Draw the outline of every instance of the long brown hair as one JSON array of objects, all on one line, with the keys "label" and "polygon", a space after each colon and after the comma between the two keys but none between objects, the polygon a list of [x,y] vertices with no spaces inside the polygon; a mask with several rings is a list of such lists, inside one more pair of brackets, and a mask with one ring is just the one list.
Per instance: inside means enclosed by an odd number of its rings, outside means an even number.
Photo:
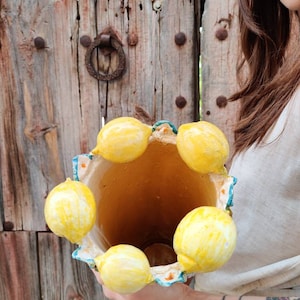
[{"label": "long brown hair", "polygon": [[235,153],[241,152],[256,143],[260,143],[268,130],[278,118],[300,83],[300,55],[298,55],[298,61],[291,56],[292,64],[285,56],[290,39],[291,25],[291,14],[287,8],[283,6],[279,0],[239,0],[239,10],[241,41],[241,47],[244,59],[239,66],[238,71],[238,75],[242,74],[244,65],[248,66],[247,80],[242,83],[240,91],[231,96],[231,101],[240,100],[240,110],[238,119],[235,130]]}]

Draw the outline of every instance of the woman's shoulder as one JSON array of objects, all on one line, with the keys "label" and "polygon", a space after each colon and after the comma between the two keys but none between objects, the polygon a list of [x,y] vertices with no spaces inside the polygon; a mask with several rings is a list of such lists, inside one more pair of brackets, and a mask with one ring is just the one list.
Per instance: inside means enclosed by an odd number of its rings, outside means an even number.
[{"label": "woman's shoulder", "polygon": [[300,86],[295,92],[291,98],[291,99],[285,108],[282,112],[278,119],[274,124],[269,130],[266,135],[263,139],[261,144],[264,146],[274,142],[281,137],[285,139],[293,138],[295,134],[300,138],[300,134],[298,134],[298,130],[300,123]]}]

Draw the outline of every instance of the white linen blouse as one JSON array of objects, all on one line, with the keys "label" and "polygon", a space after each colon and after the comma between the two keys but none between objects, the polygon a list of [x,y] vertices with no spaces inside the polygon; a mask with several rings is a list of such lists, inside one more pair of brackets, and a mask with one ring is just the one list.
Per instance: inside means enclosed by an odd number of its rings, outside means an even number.
[{"label": "white linen blouse", "polygon": [[300,89],[299,87],[276,123],[269,131],[262,144],[253,146],[244,152],[236,156],[229,173],[238,179],[234,189],[234,195],[233,218],[237,226],[238,234],[236,250],[230,260],[219,270],[209,273],[197,274],[195,278],[195,290],[216,294],[233,295],[282,296],[300,296]]}]

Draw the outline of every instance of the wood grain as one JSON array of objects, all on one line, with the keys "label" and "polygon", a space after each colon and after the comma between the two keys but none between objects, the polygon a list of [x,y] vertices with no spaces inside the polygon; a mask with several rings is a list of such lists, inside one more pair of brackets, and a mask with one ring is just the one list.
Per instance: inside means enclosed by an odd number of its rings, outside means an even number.
[{"label": "wood grain", "polygon": [[[2,0],[0,6],[0,161],[1,168],[0,199],[0,246],[2,257],[0,268],[0,299],[14,300],[21,299],[105,299],[100,288],[86,264],[71,259],[72,245],[48,232],[43,213],[45,199],[52,188],[72,175],[72,158],[76,155],[89,152],[94,146],[103,120],[108,121],[119,116],[136,116],[136,107],[143,111],[149,124],[161,119],[168,119],[176,125],[198,119],[199,112],[198,70],[200,9],[198,1],[161,1],[161,9],[157,11],[152,8],[155,1],[142,0],[108,1],[38,0],[16,1]],[[86,35],[93,39],[108,27],[112,28],[122,43],[126,58],[126,71],[122,77],[113,81],[99,81],[89,75],[85,65],[86,48],[80,42],[81,36]],[[114,52],[106,56],[98,49],[94,54],[93,61],[99,72],[111,73],[118,64],[118,57]],[[186,35],[186,43],[180,46],[176,45],[174,38],[179,31]],[[187,104],[180,108],[174,102],[178,96],[185,98]],[[35,40],[38,36],[44,40],[45,47],[36,47]]]},{"label": "wood grain", "polygon": [[[153,11],[152,1],[98,1],[94,2],[56,1],[51,5],[45,1],[26,3],[19,1],[2,1],[1,59],[0,72],[6,75],[1,82],[1,105],[2,123],[1,134],[3,141],[1,145],[2,176],[4,189],[3,194],[4,220],[13,223],[15,230],[46,230],[42,211],[45,197],[55,185],[72,175],[71,159],[77,154],[89,152],[95,145],[97,133],[101,127],[102,116],[107,120],[121,116],[134,116],[137,105],[143,108],[154,120],[169,119],[177,125],[194,120],[198,109],[197,69],[198,37],[194,30],[198,7],[189,1],[164,2],[160,12]],[[109,82],[99,82],[88,74],[84,63],[85,49],[80,43],[80,37],[85,34],[93,38],[110,25],[122,42],[126,57],[127,69],[122,78]],[[110,72],[116,65],[118,59],[115,53],[105,58],[98,50],[99,71]],[[186,34],[187,42],[181,46],[175,45],[174,36],[181,31]],[[35,37],[42,37],[45,41],[46,48],[38,49],[33,45]],[[174,102],[177,96],[185,97],[187,104],[184,108],[178,108]],[[134,34],[138,37],[138,43],[134,46],[128,44],[127,39]]]},{"label": "wood grain", "polygon": [[[199,38],[194,29],[198,15],[197,1],[162,1],[161,11],[157,12],[153,10],[152,1],[123,1],[123,6],[117,1],[99,1],[97,9],[99,17],[97,24],[99,33],[108,25],[112,27],[120,38],[126,54],[127,69],[122,79],[107,83],[99,82],[100,91],[107,89],[106,100],[106,119],[109,120],[118,116],[126,115],[133,116],[135,112],[135,107],[140,106],[150,115],[153,120],[168,119],[178,125],[185,122],[194,120],[198,105],[197,66],[193,63],[198,60],[199,50],[198,46]],[[187,36],[187,43],[179,48],[175,43],[173,36],[182,30]],[[175,104],[175,98],[180,95],[184,96],[187,101],[187,106],[180,110]],[[133,46],[128,44],[128,40],[136,36],[137,44]]]},{"label": "wood grain", "polygon": [[64,239],[58,237],[51,233],[38,233],[38,249],[40,272],[41,295],[43,299],[51,299],[55,300],[66,299],[83,299],[88,300],[101,299],[105,299],[102,293],[102,289],[100,285],[96,280],[92,272],[86,264],[72,259],[71,254],[76,247]]},{"label": "wood grain", "polygon": [[0,299],[14,300],[17,299],[40,299],[39,276],[40,276],[39,271],[37,252],[38,248],[36,237],[36,233],[32,232],[24,232],[0,232],[0,246],[1,252],[0,275]]},{"label": "wood grain", "polygon": [[[0,72],[5,75],[2,81],[1,96],[3,100],[1,105],[3,138],[1,145],[2,178],[4,187],[3,192],[4,220],[14,224],[14,230],[46,230],[43,214],[44,199],[52,187],[64,179],[67,173],[71,174],[71,167],[66,167],[72,156],[79,152],[78,139],[78,131],[75,126],[71,129],[76,113],[79,109],[77,104],[73,103],[73,109],[68,104],[77,90],[68,87],[73,76],[70,70],[72,66],[70,58],[60,69],[56,68],[60,61],[53,54],[53,29],[57,24],[53,18],[54,12],[54,7],[50,6],[48,1],[33,2],[27,5],[18,1],[9,1],[2,5],[1,9],[2,17],[1,59]],[[38,36],[44,37],[46,44],[46,49],[35,49],[34,38]],[[61,51],[66,52],[59,32],[57,32]],[[58,91],[64,91],[68,90],[67,95],[61,95]],[[66,8],[66,12],[72,13],[71,8]],[[68,139],[68,150],[64,145]],[[67,21],[73,18],[60,18]],[[62,124],[68,119],[67,126]],[[67,44],[71,38],[68,34]],[[70,116],[73,110],[74,117]]]},{"label": "wood grain", "polygon": [[[216,102],[219,95],[227,98],[237,89],[236,76],[236,70],[238,55],[238,25],[237,4],[236,0],[219,1],[217,6],[214,1],[206,1],[204,11],[202,22],[201,50],[202,72],[202,115],[204,119],[213,123],[221,128],[228,138],[230,145],[233,144],[233,128],[236,118],[236,111],[238,107],[236,103],[230,102],[224,107],[219,107]],[[224,40],[220,40],[215,36],[218,29],[225,29],[228,35]],[[231,155],[232,153],[232,146],[231,147]]]}]

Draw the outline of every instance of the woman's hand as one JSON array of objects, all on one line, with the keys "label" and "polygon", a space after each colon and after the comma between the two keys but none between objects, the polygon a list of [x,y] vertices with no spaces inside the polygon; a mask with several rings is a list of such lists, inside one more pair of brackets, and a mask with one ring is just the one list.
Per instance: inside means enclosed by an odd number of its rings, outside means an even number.
[{"label": "woman's hand", "polygon": [[170,300],[196,300],[207,299],[207,297],[201,293],[193,290],[185,284],[180,283],[176,283],[169,287],[163,287],[155,283],[153,283],[148,285],[144,288],[136,293],[124,295],[118,294],[109,290],[103,286],[103,291],[106,297],[112,300]]},{"label": "woman's hand", "polygon": [[[125,295],[119,294],[108,289],[102,285],[104,294],[108,299],[115,300],[175,300],[220,300],[221,298],[220,296],[216,296],[210,295],[195,291],[185,284],[181,283],[176,283],[169,287],[163,287],[156,283],[151,283],[141,290],[133,294],[127,294]],[[98,272],[93,271],[99,283],[102,284],[102,282]]]}]

